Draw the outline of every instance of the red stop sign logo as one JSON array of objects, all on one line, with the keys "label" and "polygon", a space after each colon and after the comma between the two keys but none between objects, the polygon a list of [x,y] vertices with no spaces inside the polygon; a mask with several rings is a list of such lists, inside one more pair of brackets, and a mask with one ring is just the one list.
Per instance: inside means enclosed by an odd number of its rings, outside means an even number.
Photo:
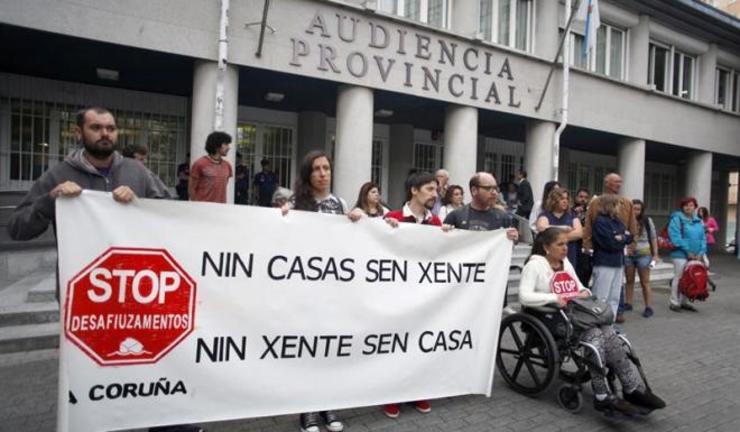
[{"label": "red stop sign logo", "polygon": [[112,247],[103,253],[68,282],[65,306],[65,336],[101,366],[156,363],[194,330],[196,284],[167,251],[160,249],[130,248]]},{"label": "red stop sign logo", "polygon": [[551,292],[560,296],[568,298],[575,296],[578,294],[579,289],[577,281],[568,273],[564,271],[554,273],[550,283]]}]

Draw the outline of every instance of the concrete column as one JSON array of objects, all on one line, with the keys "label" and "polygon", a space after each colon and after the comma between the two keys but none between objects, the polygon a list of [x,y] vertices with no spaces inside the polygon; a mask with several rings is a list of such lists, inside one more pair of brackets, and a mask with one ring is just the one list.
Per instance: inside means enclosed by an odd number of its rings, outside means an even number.
[{"label": "concrete column", "polygon": [[716,44],[711,44],[708,51],[699,57],[698,90],[698,101],[708,104],[715,104],[715,76],[717,64],[717,56],[718,48]]},{"label": "concrete column", "polygon": [[639,19],[639,23],[631,28],[629,34],[629,58],[628,81],[638,85],[646,86],[648,82],[649,48],[649,43],[650,35],[649,24],[650,18],[646,15],[640,15]]},{"label": "concrete column", "polygon": [[729,171],[721,171],[719,174],[718,188],[717,193],[717,209],[710,209],[710,212],[718,222],[719,228],[719,233],[715,235],[716,242],[715,247],[716,251],[723,251],[726,243],[725,239],[726,239],[728,232],[728,209],[729,193],[730,175]]},{"label": "concrete column", "polygon": [[348,203],[356,197],[363,183],[371,180],[372,149],[374,106],[374,96],[372,90],[364,87],[354,86],[341,86],[338,90],[336,112],[336,133],[335,156],[333,171],[334,194],[345,199]]},{"label": "concrete column", "polygon": [[408,174],[412,167],[414,148],[414,129],[413,125],[407,124],[391,124],[390,129],[389,156],[389,174],[388,197],[388,204],[393,208],[400,208],[405,201],[406,197],[405,184]]},{"label": "concrete column", "polygon": [[443,166],[450,174],[449,184],[466,185],[471,177],[476,171],[476,164],[478,133],[478,110],[472,107],[453,105],[449,105],[446,109],[444,135],[444,155]]},{"label": "concrete column", "polygon": [[327,140],[327,117],[325,113],[314,111],[299,112],[298,120],[297,160],[300,162],[309,151],[318,149],[322,150],[325,149]]},{"label": "concrete column", "polygon": [[645,154],[646,144],[645,140],[629,138],[624,138],[620,140],[618,151],[618,171],[623,180],[623,185],[621,191],[621,195],[631,199],[644,199]]},{"label": "concrete column", "polygon": [[451,30],[467,37],[474,37],[478,31],[479,25],[479,0],[456,0],[452,2],[451,19]]},{"label": "concrete column", "polygon": [[689,157],[686,169],[686,195],[695,197],[699,204],[699,206],[710,207],[711,197],[712,169],[712,152],[696,152]]},{"label": "concrete column", "polygon": [[541,196],[545,183],[554,179],[553,164],[553,139],[556,128],[555,123],[537,120],[531,120],[527,122],[525,130],[525,159],[524,163],[536,202]]},{"label": "concrete column", "polygon": [[736,246],[735,250],[738,260],[740,260],[740,181],[738,181],[738,187],[736,187],[736,212],[735,210],[736,215],[735,234],[735,242]]},{"label": "concrete column", "polygon": [[[191,123],[191,141],[190,145],[191,163],[205,154],[205,142],[208,135],[214,131],[215,102],[216,85],[218,70],[217,63],[212,61],[196,60],[194,69]],[[239,78],[238,67],[229,65],[226,71],[224,82],[224,132],[229,133],[234,141],[226,159],[234,168],[235,164],[237,127],[238,95]],[[233,203],[234,193],[234,177],[229,180],[227,195],[227,203]]]},{"label": "concrete column", "polygon": [[535,54],[548,60],[552,61],[556,55],[560,38],[559,31],[559,2],[551,0],[537,0],[535,8],[536,10],[536,24],[534,45],[535,49]]}]

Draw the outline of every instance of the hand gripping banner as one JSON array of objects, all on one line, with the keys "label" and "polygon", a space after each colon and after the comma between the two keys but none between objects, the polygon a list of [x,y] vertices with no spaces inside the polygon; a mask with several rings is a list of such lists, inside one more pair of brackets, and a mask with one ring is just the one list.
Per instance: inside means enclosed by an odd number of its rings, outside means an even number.
[{"label": "hand gripping banner", "polygon": [[141,199],[128,204],[115,203],[110,194],[85,191],[80,197],[57,200],[57,215],[61,320],[59,430],[80,432],[117,430],[171,424],[196,423],[383,404],[473,394],[490,395],[501,312],[513,246],[502,230],[491,232],[443,231],[437,227],[402,224],[396,229],[375,218],[354,223],[341,216],[294,211],[283,217],[277,209]]}]

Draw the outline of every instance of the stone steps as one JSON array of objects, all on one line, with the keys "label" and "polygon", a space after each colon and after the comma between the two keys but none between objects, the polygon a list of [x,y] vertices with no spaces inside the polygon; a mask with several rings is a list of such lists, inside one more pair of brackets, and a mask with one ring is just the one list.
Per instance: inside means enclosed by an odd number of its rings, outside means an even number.
[{"label": "stone steps", "polygon": [[57,348],[59,345],[59,322],[49,322],[49,323],[30,325],[4,326],[0,334],[0,354],[15,353],[20,352]]}]

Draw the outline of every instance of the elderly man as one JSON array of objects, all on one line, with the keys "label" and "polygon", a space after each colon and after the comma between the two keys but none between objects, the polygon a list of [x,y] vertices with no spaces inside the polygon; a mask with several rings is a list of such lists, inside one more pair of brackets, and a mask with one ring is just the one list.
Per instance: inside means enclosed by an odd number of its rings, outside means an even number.
[{"label": "elderly man", "polygon": [[447,170],[443,169],[436,170],[435,177],[437,184],[437,196],[433,207],[431,211],[435,215],[439,215],[439,212],[442,206],[442,201],[447,191],[449,179],[449,174]]},{"label": "elderly man", "polygon": [[[593,271],[593,283],[594,293],[601,298],[598,293],[617,290],[621,290],[622,283],[623,267],[615,269],[604,267],[595,267]],[[600,196],[595,196],[588,206],[583,233],[583,250],[588,251],[593,250],[592,235],[593,226],[598,215],[602,213],[602,207],[600,201]],[[634,236],[638,231],[638,225],[633,210],[633,205],[630,198],[620,196],[617,215],[626,228],[628,233]],[[616,173],[608,173],[604,179],[604,194],[619,195],[622,185],[622,177]],[[617,323],[624,322],[621,307],[617,312]],[[629,250],[635,247],[634,241],[628,246]]]}]

